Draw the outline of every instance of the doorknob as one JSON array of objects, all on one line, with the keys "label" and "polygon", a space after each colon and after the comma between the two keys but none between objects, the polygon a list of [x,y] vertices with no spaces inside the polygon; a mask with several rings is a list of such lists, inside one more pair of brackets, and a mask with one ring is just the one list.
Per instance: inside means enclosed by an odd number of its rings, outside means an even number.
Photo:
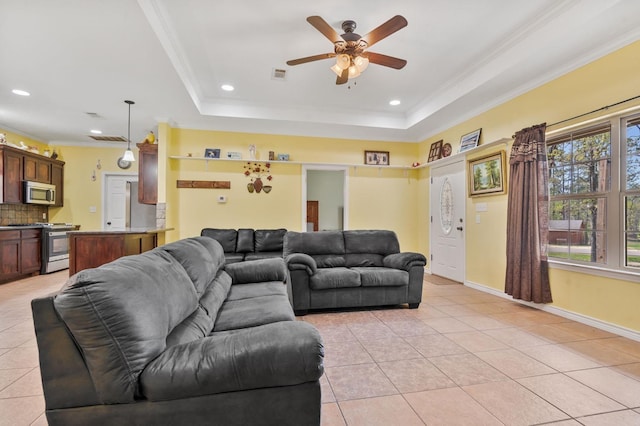
[{"label": "doorknob", "polygon": [[460,231],[464,230],[463,229],[463,227],[462,226],[458,226],[456,229]]}]

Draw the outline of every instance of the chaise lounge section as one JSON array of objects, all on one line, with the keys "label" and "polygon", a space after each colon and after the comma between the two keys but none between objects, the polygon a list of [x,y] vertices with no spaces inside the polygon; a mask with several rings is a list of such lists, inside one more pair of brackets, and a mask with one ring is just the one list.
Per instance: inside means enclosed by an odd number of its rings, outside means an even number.
[{"label": "chaise lounge section", "polygon": [[288,232],[284,238],[283,252],[290,276],[290,298],[296,315],[304,315],[311,309],[322,309],[394,305],[407,303],[410,308],[417,308],[421,302],[423,277],[426,258],[420,253],[400,252],[398,239],[394,232],[386,230],[350,230],[352,231]]},{"label": "chaise lounge section", "polygon": [[52,425],[206,425],[318,425],[320,421],[320,377],[323,373],[323,345],[318,331],[307,323],[295,321],[284,282],[288,278],[284,260],[276,258],[225,265],[222,246],[210,237],[195,237],[168,244],[139,255],[124,257],[98,268],[84,270],[73,276],[59,293],[31,301],[38,347],[48,423]]}]

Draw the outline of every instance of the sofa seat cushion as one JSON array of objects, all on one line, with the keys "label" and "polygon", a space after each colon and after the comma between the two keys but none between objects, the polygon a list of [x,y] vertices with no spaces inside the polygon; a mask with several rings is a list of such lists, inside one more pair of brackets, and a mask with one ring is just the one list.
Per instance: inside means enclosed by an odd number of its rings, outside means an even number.
[{"label": "sofa seat cushion", "polygon": [[[288,297],[285,285],[280,281],[270,283],[248,284],[233,284],[226,300],[222,305],[214,324],[214,331],[223,331],[257,326],[280,321],[291,321],[295,320]],[[251,285],[256,288],[267,287],[266,291],[262,294],[252,291]]]},{"label": "sofa seat cushion", "polygon": [[396,269],[381,267],[355,267],[350,269],[359,273],[362,287],[400,286],[407,286],[409,282],[409,273],[406,271]]},{"label": "sofa seat cushion", "polygon": [[247,261],[274,258],[281,258],[282,256],[282,251],[267,251],[265,252],[261,252],[247,253],[244,260]]},{"label": "sofa seat cushion", "polygon": [[287,321],[229,332],[217,333],[206,338],[169,348],[149,364],[142,373],[140,381],[144,396],[150,401],[170,400],[242,390],[293,385],[318,380],[323,373],[323,359],[324,351],[319,333],[314,327],[307,323],[295,321]]},{"label": "sofa seat cushion", "polygon": [[314,290],[323,290],[340,288],[361,287],[360,273],[356,270],[342,267],[335,267],[333,268],[318,268],[315,274],[310,277],[310,287]]}]

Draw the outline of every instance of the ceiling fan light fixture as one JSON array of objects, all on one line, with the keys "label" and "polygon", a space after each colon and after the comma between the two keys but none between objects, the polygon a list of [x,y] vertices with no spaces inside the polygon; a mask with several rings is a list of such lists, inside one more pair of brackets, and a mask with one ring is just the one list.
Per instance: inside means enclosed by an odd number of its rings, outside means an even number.
[{"label": "ceiling fan light fixture", "polygon": [[369,59],[365,57],[361,56],[357,56],[353,61],[354,64],[360,73],[362,72],[368,67],[369,63]]},{"label": "ceiling fan light fixture", "polygon": [[358,70],[357,66],[353,65],[349,67],[348,78],[355,78],[359,76],[360,74],[360,70]]},{"label": "ceiling fan light fixture", "polygon": [[338,76],[341,76],[342,72],[342,69],[336,64],[329,68]]},{"label": "ceiling fan light fixture", "polygon": [[341,70],[343,70],[347,68],[351,65],[351,59],[349,55],[347,54],[341,54],[336,56],[336,63],[337,67]]}]

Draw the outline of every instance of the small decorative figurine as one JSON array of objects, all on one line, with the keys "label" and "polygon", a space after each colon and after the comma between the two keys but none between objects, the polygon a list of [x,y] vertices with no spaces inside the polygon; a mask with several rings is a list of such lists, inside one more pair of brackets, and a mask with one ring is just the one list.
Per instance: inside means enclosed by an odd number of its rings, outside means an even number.
[{"label": "small decorative figurine", "polygon": [[255,144],[250,144],[249,147],[249,151],[250,159],[255,160],[256,158],[256,148]]}]

